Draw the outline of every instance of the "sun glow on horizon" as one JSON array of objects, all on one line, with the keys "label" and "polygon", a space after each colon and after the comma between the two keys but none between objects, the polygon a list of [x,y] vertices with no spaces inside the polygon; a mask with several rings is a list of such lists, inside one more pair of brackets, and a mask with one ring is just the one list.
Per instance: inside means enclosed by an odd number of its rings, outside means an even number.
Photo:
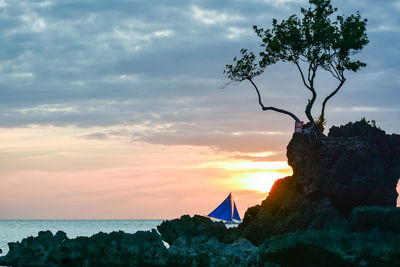
[{"label": "sun glow on horizon", "polygon": [[229,172],[229,181],[223,182],[224,186],[230,186],[234,187],[238,190],[250,190],[264,193],[269,192],[271,188],[276,180],[292,174],[292,168],[284,161],[266,161],[258,162],[239,160],[238,161],[226,162],[216,162],[208,164],[209,167],[219,168]]},{"label": "sun glow on horizon", "polygon": [[234,177],[234,180],[240,189],[244,189],[266,193],[269,192],[275,181],[279,179],[287,176],[292,173],[287,173],[271,171],[264,171],[260,172],[246,173],[240,174]]},{"label": "sun glow on horizon", "polygon": [[203,167],[218,168],[231,171],[254,170],[264,171],[269,170],[281,170],[285,172],[288,170],[286,169],[291,169],[285,161],[260,161],[236,160],[238,161],[222,162],[215,162],[203,164]]}]

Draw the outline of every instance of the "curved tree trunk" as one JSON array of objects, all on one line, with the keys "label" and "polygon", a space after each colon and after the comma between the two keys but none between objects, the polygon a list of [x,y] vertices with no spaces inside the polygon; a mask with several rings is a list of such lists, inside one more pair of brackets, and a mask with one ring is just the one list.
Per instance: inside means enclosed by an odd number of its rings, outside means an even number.
[{"label": "curved tree trunk", "polygon": [[261,106],[263,111],[271,110],[274,111],[288,115],[294,119],[296,121],[300,121],[298,117],[292,113],[286,110],[285,110],[278,108],[270,106],[269,107],[265,107],[262,102],[260,93],[258,88],[252,80],[253,79],[248,78],[248,79],[251,83],[255,89],[257,93],[258,97],[258,101],[260,105]]},{"label": "curved tree trunk", "polygon": [[312,116],[311,112],[312,108],[317,96],[316,92],[313,86],[314,79],[316,74],[316,69],[309,65],[308,72],[308,78],[307,76],[308,84],[307,82],[302,69],[299,64],[299,62],[294,62],[298,69],[302,79],[303,83],[307,89],[311,91],[312,95],[311,101],[309,98],[305,111],[305,113],[308,119],[312,125],[315,125],[315,122]]},{"label": "curved tree trunk", "polygon": [[331,97],[332,97],[337,93],[344,83],[346,79],[344,77],[340,82],[340,83],[336,89],[330,94],[325,98],[322,104],[321,117],[324,118],[325,118],[324,115],[326,104]]},{"label": "curved tree trunk", "polygon": [[312,116],[311,111],[317,95],[314,89],[312,87],[312,96],[311,100],[308,100],[308,103],[305,110],[305,113],[307,117],[312,124],[315,124],[314,118]]}]

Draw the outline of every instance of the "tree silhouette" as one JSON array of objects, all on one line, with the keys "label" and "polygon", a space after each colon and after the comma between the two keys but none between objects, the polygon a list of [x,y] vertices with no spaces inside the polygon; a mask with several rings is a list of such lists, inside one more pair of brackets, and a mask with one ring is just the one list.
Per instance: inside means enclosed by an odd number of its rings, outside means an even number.
[{"label": "tree silhouette", "polygon": [[[273,18],[271,29],[265,29],[253,26],[254,31],[261,39],[262,50],[258,61],[254,53],[245,49],[240,50],[241,57],[233,59],[233,65],[226,65],[224,72],[231,81],[227,85],[233,82],[249,81],[256,91],[258,96],[258,101],[263,111],[270,110],[282,113],[290,116],[296,121],[300,121],[296,115],[289,111],[271,106],[264,106],[259,90],[253,79],[264,72],[267,67],[278,62],[289,62],[295,65],[301,77],[303,85],[312,93],[305,108],[305,114],[312,128],[317,125],[323,132],[323,125],[325,121],[325,110],[327,102],[341,89],[346,80],[345,71],[356,72],[367,65],[353,57],[369,42],[366,32],[367,19],[363,19],[358,12],[347,17],[338,15],[335,19],[331,19],[338,8],[333,8],[329,0],[309,0],[310,5],[309,9],[301,8],[302,18],[292,14],[288,19],[279,22]],[[312,109],[317,97],[317,91],[315,87],[315,78],[319,70],[327,71],[338,81],[337,86],[323,99],[321,112],[316,122],[312,115]]]}]

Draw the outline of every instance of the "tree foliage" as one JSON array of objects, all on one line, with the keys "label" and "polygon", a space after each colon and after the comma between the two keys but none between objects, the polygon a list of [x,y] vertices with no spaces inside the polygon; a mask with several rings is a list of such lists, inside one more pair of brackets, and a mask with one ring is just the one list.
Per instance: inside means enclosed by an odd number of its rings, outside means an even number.
[{"label": "tree foliage", "polygon": [[[301,9],[302,16],[292,15],[287,19],[280,22],[273,18],[271,29],[265,29],[253,26],[254,31],[261,39],[262,51],[257,58],[254,53],[244,49],[240,49],[241,57],[232,59],[234,63],[226,66],[224,72],[232,82],[241,82],[246,80],[250,82],[256,90],[259,97],[259,103],[264,110],[272,110],[280,112],[283,110],[266,109],[262,103],[260,93],[253,80],[257,76],[263,73],[267,67],[278,62],[289,62],[295,65],[301,77],[302,83],[311,94],[305,109],[305,113],[312,126],[316,124],[312,115],[312,109],[317,97],[317,92],[315,86],[315,78],[319,70],[327,71],[338,81],[337,86],[323,99],[321,113],[318,117],[318,123],[322,126],[325,121],[325,108],[327,103],[340,89],[346,80],[345,75],[346,71],[356,72],[367,65],[354,57],[368,42],[366,31],[367,19],[363,19],[358,12],[347,17],[340,15],[333,18],[338,8],[333,8],[329,0],[309,0],[310,7]],[[294,114],[284,110],[286,114],[297,120]]]}]

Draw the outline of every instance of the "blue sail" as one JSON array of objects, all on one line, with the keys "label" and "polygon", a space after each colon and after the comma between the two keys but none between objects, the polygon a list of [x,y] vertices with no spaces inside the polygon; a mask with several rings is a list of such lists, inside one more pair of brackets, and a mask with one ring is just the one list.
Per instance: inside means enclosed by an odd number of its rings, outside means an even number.
[{"label": "blue sail", "polygon": [[232,221],[232,207],[231,194],[229,194],[227,198],[213,211],[207,216],[227,221]]},{"label": "blue sail", "polygon": [[238,212],[235,202],[233,202],[234,204],[233,219],[238,220],[240,221],[241,219]]}]

